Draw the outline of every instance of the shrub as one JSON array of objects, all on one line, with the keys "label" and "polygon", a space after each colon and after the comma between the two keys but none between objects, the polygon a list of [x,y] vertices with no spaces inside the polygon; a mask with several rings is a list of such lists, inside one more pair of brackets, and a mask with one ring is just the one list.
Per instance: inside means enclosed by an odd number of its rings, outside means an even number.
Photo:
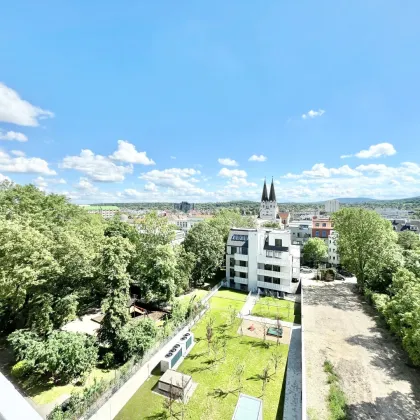
[{"label": "shrub", "polygon": [[25,360],[22,360],[18,362],[12,367],[11,372],[12,376],[18,379],[21,378],[29,373],[31,369],[31,365]]},{"label": "shrub", "polygon": [[103,366],[107,369],[111,368],[114,365],[115,361],[114,353],[112,352],[108,352],[104,355],[103,360]]}]

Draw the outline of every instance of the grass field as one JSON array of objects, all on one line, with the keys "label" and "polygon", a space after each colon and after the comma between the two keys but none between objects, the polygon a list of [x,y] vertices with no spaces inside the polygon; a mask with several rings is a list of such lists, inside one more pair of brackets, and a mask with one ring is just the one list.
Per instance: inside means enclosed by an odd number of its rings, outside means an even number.
[{"label": "grass field", "polygon": [[[196,390],[185,408],[185,419],[192,420],[204,419],[209,420],[231,420],[240,392],[263,399],[263,416],[265,420],[281,419],[283,407],[283,384],[284,372],[287,359],[288,346],[280,344],[277,348],[276,343],[264,343],[263,340],[237,335],[240,319],[236,319],[230,324],[229,307],[238,311],[242,308],[247,295],[228,290],[221,290],[210,301],[211,308],[205,316],[193,329],[196,339],[196,344],[189,355],[177,370],[192,376],[194,382],[198,384]],[[117,416],[116,420],[142,419],[153,420],[169,418],[163,406],[165,398],[151,391],[158,381],[161,372],[156,368],[150,378],[134,395]],[[216,352],[209,353],[206,337],[206,326],[210,317],[214,319],[213,328],[216,336],[221,344]],[[264,368],[270,364],[270,379],[262,396],[262,382],[261,375]],[[234,373],[236,366],[243,362],[245,366],[241,389],[237,378]],[[282,356],[276,373],[270,360],[272,353],[276,349]],[[175,411],[180,413],[182,405],[177,402]]]},{"label": "grass field", "polygon": [[277,317],[284,321],[298,323],[298,325],[301,321],[301,311],[300,304],[285,300],[282,300],[271,297],[264,297],[260,298],[252,310],[251,314],[256,316],[273,319],[277,319]]}]

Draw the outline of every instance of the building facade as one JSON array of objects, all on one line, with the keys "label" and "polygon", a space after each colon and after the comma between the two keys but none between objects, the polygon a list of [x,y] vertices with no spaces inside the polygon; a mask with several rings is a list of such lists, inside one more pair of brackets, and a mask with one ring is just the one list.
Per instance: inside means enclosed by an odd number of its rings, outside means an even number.
[{"label": "building facade", "polygon": [[340,259],[338,251],[338,232],[332,230],[328,238],[328,261],[331,265],[336,266],[340,264]]},{"label": "building facade", "polygon": [[340,205],[338,200],[329,200],[325,202],[325,212],[330,213],[331,213],[335,212],[339,210]]},{"label": "building facade", "polygon": [[174,203],[174,209],[177,210],[187,213],[194,209],[194,203],[182,202],[180,203]]},{"label": "building facade", "polygon": [[291,244],[291,234],[290,230],[252,229],[240,229],[232,228],[229,234],[227,243],[226,264],[226,278],[230,287],[234,287],[246,291],[255,291],[259,289],[263,292],[281,292],[292,293],[292,280],[298,281],[300,274],[300,246]]},{"label": "building facade", "polygon": [[302,251],[304,245],[308,240],[308,239],[312,237],[312,220],[308,221],[302,220],[294,221],[290,222],[288,228],[291,232],[292,240],[292,245],[299,245]]},{"label": "building facade", "polygon": [[273,179],[270,188],[270,193],[268,196],[266,182],[264,179],[264,183],[263,190],[261,200],[259,217],[263,220],[272,221],[277,221],[277,215],[278,211],[275,191]]},{"label": "building facade", "polygon": [[201,222],[205,219],[201,218],[183,218],[181,219],[175,219],[170,221],[175,224],[176,224],[178,228],[186,233],[196,224]]},{"label": "building facade", "polygon": [[93,214],[99,214],[106,219],[114,217],[120,210],[117,206],[83,206],[87,211],[88,213]]},{"label": "building facade", "polygon": [[314,237],[320,238],[324,240],[327,245],[328,243],[328,238],[333,228],[333,223],[329,217],[321,216],[315,216],[312,220],[312,237],[316,238]]}]

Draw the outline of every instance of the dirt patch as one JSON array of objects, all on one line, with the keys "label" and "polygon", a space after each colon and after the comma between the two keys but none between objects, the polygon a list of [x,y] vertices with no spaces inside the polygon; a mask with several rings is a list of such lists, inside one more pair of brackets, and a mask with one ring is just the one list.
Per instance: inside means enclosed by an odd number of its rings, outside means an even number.
[{"label": "dirt patch", "polygon": [[[242,327],[243,335],[263,340],[264,334],[263,332],[264,328],[264,324],[255,321],[243,320],[242,323]],[[283,330],[283,336],[279,339],[279,343],[290,345],[290,335],[291,335],[289,327],[282,326]],[[277,337],[267,335],[266,340],[270,341],[277,342]],[[241,327],[239,327],[238,332],[239,336],[241,333]],[[254,328],[253,330],[249,329],[252,325]],[[266,327],[273,327],[273,325],[269,325]]]},{"label": "dirt patch", "polygon": [[394,338],[385,327],[375,311],[356,293],[354,285],[346,283],[320,284],[308,286],[303,284],[303,318],[306,364],[307,386],[307,403],[309,418],[319,420],[328,419],[326,399],[328,391],[327,377],[323,369],[323,364],[326,358],[333,363],[335,370],[340,377],[340,383],[349,404],[349,415],[351,419],[380,419],[389,420],[402,419],[412,420],[420,418],[420,370],[411,367],[408,358]]}]

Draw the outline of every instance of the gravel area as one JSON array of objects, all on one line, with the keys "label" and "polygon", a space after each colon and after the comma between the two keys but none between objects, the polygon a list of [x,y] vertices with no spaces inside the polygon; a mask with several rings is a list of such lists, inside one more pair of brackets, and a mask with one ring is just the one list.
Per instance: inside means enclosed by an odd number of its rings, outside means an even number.
[{"label": "gravel area", "polygon": [[351,419],[365,420],[369,419],[402,420],[420,419],[420,370],[411,366],[407,356],[402,350],[400,345],[384,326],[382,321],[374,310],[356,293],[354,284],[346,282],[336,282],[330,283],[307,281],[303,285],[303,321],[306,361],[308,418],[312,420],[322,420],[328,418],[326,399],[329,387],[326,381],[327,377],[323,370],[323,363],[327,358],[333,363],[335,370],[341,378],[340,382],[349,404],[349,415]]}]

